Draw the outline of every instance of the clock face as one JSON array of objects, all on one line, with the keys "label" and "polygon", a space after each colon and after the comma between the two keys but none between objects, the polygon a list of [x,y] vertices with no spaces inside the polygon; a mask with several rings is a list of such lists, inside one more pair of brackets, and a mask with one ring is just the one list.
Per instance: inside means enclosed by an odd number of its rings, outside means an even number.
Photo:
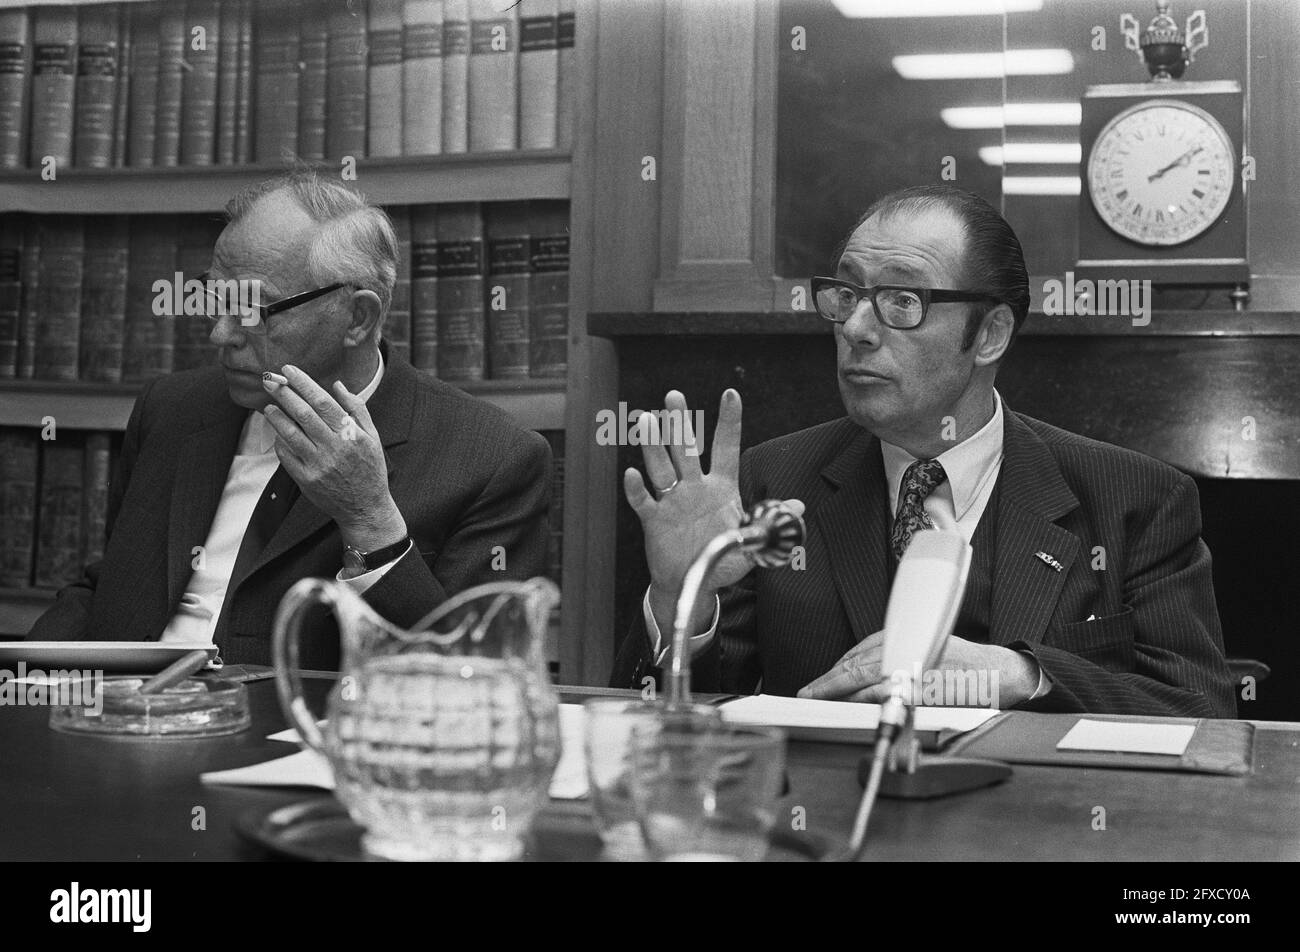
[{"label": "clock face", "polygon": [[1092,202],[1102,220],[1118,234],[1145,245],[1166,246],[1184,243],[1206,231],[1219,219],[1231,199],[1236,167],[1234,146],[1218,121],[1201,108],[1176,100],[1158,100],[1129,107],[1109,121],[1093,144],[1087,163],[1088,183]]}]

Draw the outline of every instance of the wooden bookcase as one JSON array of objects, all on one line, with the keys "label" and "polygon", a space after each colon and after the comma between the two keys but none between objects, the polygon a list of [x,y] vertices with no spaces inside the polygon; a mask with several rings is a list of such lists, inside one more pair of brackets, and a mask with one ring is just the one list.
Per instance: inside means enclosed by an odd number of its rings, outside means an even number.
[{"label": "wooden bookcase", "polygon": [[[161,168],[59,169],[57,184],[43,181],[38,168],[0,169],[0,211],[45,214],[156,214],[218,212],[239,189],[284,171],[279,165],[253,163],[230,166],[188,166]],[[574,151],[527,150],[358,159],[355,186],[377,205],[572,199],[578,143],[592,141],[580,108],[575,118]],[[43,416],[55,415],[61,427],[78,430],[123,431],[138,391],[137,386],[21,379],[0,380],[0,426],[39,427]],[[511,413],[522,425],[535,430],[565,430],[571,421],[567,406],[573,387],[583,388],[584,375],[571,369],[568,379],[456,381],[454,385]],[[55,597],[52,589],[0,588],[0,639],[25,632]],[[580,98],[590,82],[587,61],[594,53],[594,0],[579,0],[572,88]],[[581,655],[567,647],[570,636],[562,635],[554,654],[567,681],[581,681],[576,669],[564,667]],[[583,532],[579,513],[566,511],[564,531],[566,540]],[[0,7],[39,6],[60,0],[0,0]],[[570,327],[582,327],[586,317],[573,302],[570,311]],[[566,545],[564,577],[581,579],[580,568],[569,569],[570,555]],[[565,444],[581,448],[583,440],[574,434]],[[571,610],[565,605],[565,632],[573,632],[567,621]],[[571,227],[571,261],[574,241],[580,228]]]}]

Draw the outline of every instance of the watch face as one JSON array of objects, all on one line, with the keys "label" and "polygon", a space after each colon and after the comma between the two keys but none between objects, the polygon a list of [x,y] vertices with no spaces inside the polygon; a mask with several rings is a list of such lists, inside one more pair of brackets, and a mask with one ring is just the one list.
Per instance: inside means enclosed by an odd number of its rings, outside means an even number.
[{"label": "watch face", "polygon": [[343,555],[343,564],[348,571],[359,573],[364,573],[366,570],[366,561],[364,556],[357,550],[350,547],[345,547]]},{"label": "watch face", "polygon": [[1222,126],[1207,111],[1183,101],[1161,100],[1134,105],[1115,116],[1104,128],[1089,153],[1087,172],[1091,199],[1101,219],[1118,234],[1145,245],[1170,246],[1191,240],[1211,227],[1223,213],[1231,198],[1236,166],[1234,147]]}]

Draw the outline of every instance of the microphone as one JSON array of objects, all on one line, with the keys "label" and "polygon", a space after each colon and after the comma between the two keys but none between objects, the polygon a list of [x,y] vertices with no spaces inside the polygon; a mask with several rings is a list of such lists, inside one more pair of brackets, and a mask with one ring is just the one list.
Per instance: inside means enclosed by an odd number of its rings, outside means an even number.
[{"label": "microphone", "polygon": [[936,665],[958,617],[971,562],[971,547],[959,533],[926,530],[915,533],[899,564],[886,611],[881,673],[888,673],[890,695],[881,708],[874,754],[850,839],[848,857],[857,858],[864,847],[867,825],[895,739],[909,724],[916,699],[916,677]]},{"label": "microphone", "polygon": [[881,712],[881,731],[889,733],[891,739],[903,725],[915,698],[914,676],[936,666],[958,617],[969,573],[972,549],[963,537],[955,532],[924,530],[914,535],[898,567],[887,607],[881,671],[889,676],[891,693]]},{"label": "microphone", "polygon": [[689,567],[684,577],[675,612],[669,685],[669,706],[690,704],[689,627],[701,589],[719,561],[727,554],[739,548],[759,567],[778,568],[789,563],[806,536],[806,528],[802,518],[782,500],[766,500],[755,505],[742,518],[740,526],[717,535],[706,544]]},{"label": "microphone", "polygon": [[791,561],[795,549],[803,543],[805,538],[805,527],[802,519],[784,502],[777,500],[766,500],[755,505],[745,516],[738,530],[742,538],[741,547],[758,566],[766,568],[782,567]]}]

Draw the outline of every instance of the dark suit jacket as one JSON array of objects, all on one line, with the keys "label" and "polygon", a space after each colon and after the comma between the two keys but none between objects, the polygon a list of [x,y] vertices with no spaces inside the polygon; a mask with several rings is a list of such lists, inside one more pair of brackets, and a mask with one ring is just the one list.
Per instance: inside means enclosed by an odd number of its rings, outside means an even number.
[{"label": "dark suit jacket", "polygon": [[[385,373],[367,406],[384,446],[391,492],[415,544],[363,597],[381,614],[398,625],[411,625],[451,594],[483,582],[544,574],[549,531],[550,451],[542,436],[519,427],[505,412],[418,371],[386,353]],[[64,589],[28,635],[32,639],[89,640],[152,640],[159,637],[174,614],[192,572],[193,548],[205,543],[248,412],[231,401],[220,368],[206,368],[164,376],[148,384],[134,406],[110,492],[104,560],[87,567],[83,580]],[[270,634],[276,609],[286,590],[304,577],[334,578],[342,566],[343,541],[333,520],[300,495],[248,575],[231,580],[221,649],[227,663],[270,663]],[[337,668],[337,639],[327,630],[319,639],[303,640],[301,663],[304,668]],[[506,549],[505,571],[493,571],[494,546]]]},{"label": "dark suit jacket", "polygon": [[[1084,438],[1006,409],[1004,447],[997,498],[990,639],[995,644],[1031,651],[1053,683],[1050,693],[1020,707],[1032,710],[1233,717],[1236,711],[1212,585],[1210,554],[1201,539],[1198,493],[1192,479],[1147,456]],[[891,516],[879,440],[845,418],[766,442],[745,452],[741,464],[741,493],[746,504],[766,498],[799,498],[807,505],[806,569],[756,570],[723,595],[718,635],[692,666],[692,686],[701,691],[752,692],[760,680],[765,693],[789,695],[828,670],[854,644],[883,627],[888,595],[887,540]],[[619,653],[613,682],[636,687],[651,669],[649,641],[638,610],[636,626]],[[1062,565],[1059,573],[1035,556],[1046,551]]]}]

